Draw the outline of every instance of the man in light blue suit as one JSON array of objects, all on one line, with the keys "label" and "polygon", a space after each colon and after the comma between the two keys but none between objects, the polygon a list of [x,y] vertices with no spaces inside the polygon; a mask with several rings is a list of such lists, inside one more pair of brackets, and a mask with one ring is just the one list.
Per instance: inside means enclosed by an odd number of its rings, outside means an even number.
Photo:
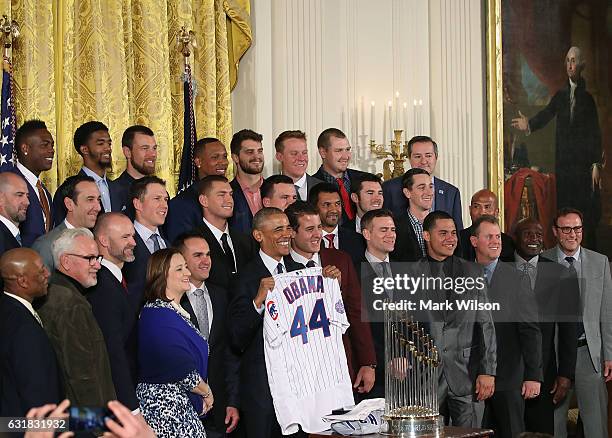
[{"label": "man in light blue suit", "polygon": [[[444,211],[452,216],[458,231],[463,230],[461,200],[459,189],[453,185],[436,177],[433,177],[434,191],[434,201],[431,211],[439,210]],[[433,175],[435,170],[438,156],[438,147],[436,142],[428,136],[414,136],[408,143],[408,155],[411,168],[420,168],[426,170],[429,174]],[[389,180],[383,183],[384,203],[384,208],[391,210],[396,218],[405,215],[408,208],[408,199],[403,195],[402,188],[402,177],[401,176]]]},{"label": "man in light blue suit", "polygon": [[605,382],[612,380],[612,282],[609,262],[606,256],[582,247],[583,232],[583,216],[580,211],[572,208],[563,208],[558,212],[552,228],[559,245],[543,253],[546,258],[554,260],[575,272],[579,280],[580,299],[582,317],[579,321],[577,334],[578,346],[575,375],[575,380],[570,391],[555,411],[555,437],[567,437],[567,414],[573,390],[575,392],[586,437],[607,437],[607,406],[608,396]]}]

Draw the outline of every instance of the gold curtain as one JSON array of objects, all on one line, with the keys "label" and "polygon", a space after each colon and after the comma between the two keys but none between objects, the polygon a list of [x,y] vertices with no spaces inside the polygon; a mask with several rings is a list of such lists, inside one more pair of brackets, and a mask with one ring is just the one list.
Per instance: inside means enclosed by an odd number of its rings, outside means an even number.
[{"label": "gold curtain", "polygon": [[181,76],[184,67],[183,58],[176,48],[176,37],[182,26],[195,32],[197,45],[191,61],[197,86],[195,105],[197,137],[216,136],[228,146],[232,133],[230,91],[235,82],[238,61],[252,42],[249,18],[249,0],[0,0],[1,13],[6,13],[20,24],[21,34],[13,48],[13,67],[15,78],[17,124],[32,118],[43,119],[56,139],[56,156],[53,169],[44,175],[45,182],[53,189],[66,177],[77,172],[82,162],[73,145],[73,131],[86,120],[100,120],[108,126],[113,140],[113,169],[111,178],[118,176],[125,169],[125,159],[121,150],[121,136],[124,129],[133,124],[145,124],[155,131],[158,147],[157,175],[170,182],[168,189],[174,194],[183,143],[183,94]]}]

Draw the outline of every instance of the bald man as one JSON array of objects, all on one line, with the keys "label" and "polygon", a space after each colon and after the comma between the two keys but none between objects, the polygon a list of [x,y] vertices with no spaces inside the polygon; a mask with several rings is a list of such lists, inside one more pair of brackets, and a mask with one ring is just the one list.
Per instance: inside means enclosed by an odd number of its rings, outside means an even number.
[{"label": "bald man", "polygon": [[10,249],[22,247],[22,242],[19,227],[20,223],[25,221],[29,204],[27,183],[23,177],[11,172],[0,173],[0,254]]},{"label": "bald man", "polygon": [[100,255],[102,256],[101,267],[97,274],[97,283],[87,294],[87,299],[91,305],[93,313],[104,337],[110,363],[112,378],[118,400],[133,410],[139,407],[135,392],[135,385],[137,369],[136,362],[137,350],[135,340],[136,311],[132,307],[128,298],[127,287],[121,270],[124,263],[133,261],[136,243],[134,239],[134,226],[130,219],[122,213],[114,212],[103,214],[99,216],[93,231]]},{"label": "bald man", "polygon": [[61,401],[64,396],[62,391],[56,357],[51,343],[44,330],[39,316],[32,306],[33,299],[46,295],[49,272],[36,252],[26,247],[8,250],[0,259],[0,273],[4,281],[4,291],[0,300],[0,417],[23,417],[31,408]]},{"label": "bald man", "polygon": [[[472,196],[469,208],[470,215],[472,223],[469,227],[460,231],[458,244],[454,254],[469,261],[476,261],[476,256],[475,249],[470,242],[474,222],[483,215],[490,215],[498,218],[499,214],[499,210],[497,196],[491,191],[487,189],[483,189],[478,191]],[[501,235],[502,248],[499,260],[506,262],[514,262],[514,244],[512,238],[508,235],[502,232]]]}]

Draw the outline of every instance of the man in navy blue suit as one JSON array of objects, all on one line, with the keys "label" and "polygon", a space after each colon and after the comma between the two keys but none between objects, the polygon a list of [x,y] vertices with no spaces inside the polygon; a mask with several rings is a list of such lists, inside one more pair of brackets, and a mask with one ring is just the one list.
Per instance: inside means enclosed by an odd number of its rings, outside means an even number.
[{"label": "man in navy blue suit", "polygon": [[52,198],[50,193],[39,178],[41,172],[51,169],[54,155],[54,141],[44,122],[39,120],[30,120],[23,123],[17,131],[15,140],[18,162],[13,171],[24,178],[28,184],[28,193],[30,204],[27,211],[26,219],[20,225],[21,237],[23,246],[30,247],[39,236],[44,234],[53,227],[53,214],[50,207]]},{"label": "man in navy blue suit", "polygon": [[134,226],[136,246],[134,251],[135,260],[124,265],[123,272],[126,278],[130,299],[137,312],[143,303],[144,286],[145,284],[148,260],[151,254],[160,249],[170,246],[160,229],[165,221],[168,210],[168,195],[165,181],[155,176],[146,176],[136,181],[132,184],[129,197],[134,206],[135,214]]},{"label": "man in navy blue suit", "polygon": [[33,299],[46,295],[48,285],[49,273],[36,252],[27,248],[9,250],[0,259],[0,267],[5,285],[0,302],[0,416],[23,416],[32,408],[51,403],[58,403],[63,397],[57,359],[52,345],[42,325],[40,317],[32,306]]},{"label": "man in navy blue suit", "polygon": [[11,172],[0,173],[0,255],[11,249],[21,247],[21,239],[19,226],[26,218],[29,204],[27,184],[24,179]]},{"label": "man in navy blue suit", "polygon": [[228,160],[227,151],[225,145],[215,138],[207,137],[197,141],[194,148],[194,161],[198,174],[198,181],[176,195],[169,203],[169,210],[165,226],[165,230],[168,238],[172,241],[181,234],[189,231],[201,225],[202,219],[202,213],[198,198],[201,191],[198,183],[207,176],[212,175],[225,176],[228,165]]},{"label": "man in navy blue suit", "polygon": [[233,191],[234,203],[234,212],[229,225],[242,233],[250,233],[253,221],[253,216],[263,207],[260,190],[263,183],[263,175],[264,159],[262,143],[263,136],[249,129],[244,129],[234,134],[230,145],[232,157],[236,170],[236,177],[230,183]]},{"label": "man in navy blue suit", "polygon": [[322,164],[318,171],[313,176],[323,181],[333,184],[338,188],[340,196],[342,200],[342,214],[340,223],[355,219],[355,207],[350,197],[356,184],[355,180],[365,173],[358,170],[348,168],[352,156],[350,144],[345,134],[340,130],[336,128],[327,128],[319,136],[317,142],[318,150],[322,160]]},{"label": "man in navy blue suit", "polygon": [[[433,177],[434,193],[435,194],[431,211],[439,210],[444,211],[451,215],[454,220],[458,231],[463,230],[461,200],[459,189],[453,185],[439,178]],[[438,157],[438,145],[434,140],[427,136],[415,136],[409,141],[408,146],[409,161],[412,168],[420,168],[426,170],[430,175],[434,175]],[[408,201],[402,193],[402,177],[397,177],[387,181],[383,184],[384,196],[384,208],[391,210],[396,218],[404,214],[408,207]]]},{"label": "man in navy blue suit", "polygon": [[148,175],[153,175],[155,172],[158,146],[155,139],[153,131],[148,127],[140,125],[134,125],[127,128],[124,132],[122,138],[122,149],[123,153],[126,158],[126,168],[119,177],[109,183],[111,190],[115,193],[118,198],[118,202],[121,206],[119,210],[124,212],[133,218],[133,207],[128,199],[129,189],[132,183],[136,180]]}]

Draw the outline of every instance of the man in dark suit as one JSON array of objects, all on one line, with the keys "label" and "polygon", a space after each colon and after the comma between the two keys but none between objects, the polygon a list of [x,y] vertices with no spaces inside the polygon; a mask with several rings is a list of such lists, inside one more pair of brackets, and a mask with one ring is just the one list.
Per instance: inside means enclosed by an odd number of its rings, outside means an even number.
[{"label": "man in dark suit", "polygon": [[342,202],[340,194],[337,187],[330,183],[325,182],[319,184],[312,189],[310,195],[310,202],[315,208],[319,214],[323,229],[323,239],[322,241],[326,248],[339,249],[348,253],[351,257],[355,266],[360,263],[361,255],[365,249],[365,244],[361,235],[352,230],[339,226],[339,221],[342,214]]},{"label": "man in dark suit", "polygon": [[251,233],[253,217],[262,207],[262,203],[260,190],[263,180],[264,157],[262,144],[263,136],[249,129],[244,129],[234,134],[230,146],[232,159],[235,165],[236,175],[230,184],[233,190],[234,206],[234,212],[229,225],[243,233]]},{"label": "man in dark suit", "polygon": [[50,230],[53,226],[54,217],[51,207],[52,196],[39,178],[40,173],[51,169],[54,155],[54,141],[44,122],[37,120],[28,120],[17,130],[15,141],[18,162],[12,171],[24,178],[28,184],[29,205],[25,221],[21,222],[20,227],[22,246],[30,247],[37,238]]},{"label": "man in dark suit", "polygon": [[[169,202],[169,210],[165,226],[165,230],[169,240],[173,240],[179,235],[185,232],[193,229],[201,224],[201,209],[198,198],[201,191],[198,182],[195,183],[179,193]],[[219,176],[224,176],[228,166],[228,160],[226,146],[216,138],[208,137],[197,141],[194,147],[194,161],[198,174],[198,181],[208,176],[214,175]]]},{"label": "man in dark suit", "polygon": [[402,180],[403,194],[409,202],[408,209],[402,212],[400,216],[395,216],[397,238],[394,250],[392,256],[396,261],[405,262],[409,262],[416,261],[426,256],[426,247],[423,235],[423,222],[431,210],[433,199],[433,184],[430,175],[424,170],[420,168],[412,168],[403,175]]},{"label": "man in dark suit", "polygon": [[[439,178],[433,176],[436,167],[438,156],[438,147],[437,143],[427,136],[415,136],[409,141],[408,146],[409,161],[412,169],[419,168],[426,170],[432,177],[435,195],[432,206],[432,210],[438,210],[447,212],[452,216],[459,230],[463,229],[461,201],[460,193],[457,187]],[[400,218],[404,213],[408,207],[408,201],[402,194],[402,177],[397,177],[383,183],[384,194],[385,202],[384,207],[391,210],[396,218]]]},{"label": "man in dark suit", "polygon": [[124,132],[122,138],[122,150],[126,160],[126,168],[119,177],[109,183],[111,189],[116,195],[121,206],[119,210],[133,218],[133,207],[128,199],[129,191],[131,184],[136,180],[148,175],[153,175],[155,172],[158,146],[155,139],[153,131],[148,127],[141,125],[134,125],[127,128]]},{"label": "man in dark suit", "polygon": [[229,227],[228,220],[232,215],[234,205],[231,187],[225,177],[220,175],[211,175],[202,179],[199,183],[200,192],[199,201],[201,208],[201,216],[200,225],[193,230],[206,240],[210,249],[211,258],[215,260],[207,277],[207,283],[216,285],[229,292],[233,289],[232,284],[240,270],[247,264],[256,253],[255,243],[251,236],[239,232]]},{"label": "man in dark suit", "polygon": [[282,170],[282,174],[290,177],[295,185],[297,198],[307,202],[310,191],[314,186],[322,181],[306,173],[309,161],[306,134],[298,130],[289,130],[281,133],[275,140],[276,159],[281,163]]},{"label": "man in dark suit", "polygon": [[577,319],[565,317],[573,314],[579,307],[578,279],[562,266],[542,255],[544,230],[537,220],[528,218],[519,222],[516,227],[516,241],[515,266],[529,282],[528,284],[534,293],[538,310],[542,340],[543,380],[539,396],[525,401],[525,420],[526,430],[554,435],[554,407],[564,400],[574,378],[577,353]]},{"label": "man in dark suit", "polygon": [[25,248],[19,248],[6,251],[0,259],[0,269],[4,282],[4,292],[0,302],[0,416],[23,417],[32,408],[51,403],[57,403],[63,399],[63,392],[55,353],[49,339],[42,326],[40,317],[32,306],[33,299],[46,295],[49,275],[48,271],[35,251]]},{"label": "man in dark suit", "polygon": [[135,245],[133,224],[125,214],[114,212],[101,214],[93,231],[100,254],[103,258],[101,262],[101,267],[97,274],[97,284],[87,293],[87,298],[104,337],[110,363],[113,381],[118,400],[132,410],[138,409],[139,403],[135,392],[137,372],[137,352],[130,342],[130,336],[135,327],[136,319],[128,298],[128,293],[121,269],[125,263],[134,261],[134,251]]},{"label": "man in dark suit", "polygon": [[55,243],[53,250],[56,265],[56,269],[51,278],[48,293],[38,311],[55,351],[61,368],[66,396],[75,406],[105,406],[107,402],[116,398],[108,355],[102,332],[92,312],[91,307],[85,296],[87,289],[96,285],[101,258],[98,254],[98,249],[92,234],[89,230],[82,228],[64,230]]},{"label": "man in dark suit", "polygon": [[[469,261],[475,261],[476,252],[470,241],[472,234],[473,225],[478,218],[484,215],[491,215],[498,218],[499,212],[497,197],[493,192],[487,189],[483,189],[478,191],[472,196],[469,209],[472,225],[465,229],[459,231],[459,240],[455,255],[463,258]],[[499,258],[502,262],[514,262],[514,242],[510,236],[502,232],[501,235],[501,254]]]},{"label": "man in dark suit", "polygon": [[285,175],[272,175],[264,180],[260,190],[262,201],[262,205],[265,207],[273,207],[278,208],[283,211],[291,204],[295,202],[297,199],[296,189],[291,178]]},{"label": "man in dark suit", "polygon": [[[471,308],[459,311],[454,308],[432,312],[433,321],[429,325],[429,330],[440,353],[441,363],[439,370],[438,400],[442,411],[448,412],[453,425],[465,427],[480,427],[482,402],[493,394],[497,364],[495,331],[490,310],[477,308]],[[458,279],[467,284],[467,278],[475,286],[460,293],[459,289],[427,291],[437,294],[439,301],[476,300],[481,303],[487,300],[487,289],[483,279],[483,272],[481,268],[453,255],[457,242],[456,228],[453,219],[447,212],[435,211],[427,215],[423,224],[423,234],[427,247],[427,257],[415,263],[414,270],[432,278],[452,279],[454,285]]]},{"label": "man in dark suit", "polygon": [[[76,129],[74,136],[74,146],[77,152],[83,159],[83,166],[79,173],[93,178],[100,191],[102,211],[106,212],[115,211],[121,211],[122,207],[122,201],[119,194],[115,192],[116,186],[112,188],[106,176],[106,170],[112,167],[112,142],[110,137],[108,128],[101,122],[97,121],[90,121],[83,124]],[[55,226],[64,220],[66,213],[63,200],[54,198],[53,203]]]},{"label": "man in dark suit", "polygon": [[228,291],[212,284],[207,281],[211,269],[212,255],[206,240],[198,233],[187,233],[180,236],[175,243],[175,247],[181,251],[191,274],[190,279],[190,290],[182,296],[181,304],[190,314],[192,321],[208,341],[209,346],[208,381],[215,398],[215,404],[204,420],[204,424],[208,438],[223,437],[232,432],[236,427],[240,418],[238,409],[239,405],[239,379],[240,363],[239,359],[230,349],[227,338],[227,315]]},{"label": "man in dark suit", "polygon": [[285,211],[294,232],[291,244],[290,257],[304,267],[318,267],[335,266],[342,273],[340,288],[350,327],[343,337],[343,341],[349,367],[349,373],[358,393],[365,395],[370,392],[375,382],[375,369],[378,362],[375,353],[370,329],[362,314],[362,300],[361,289],[357,275],[350,256],[343,251],[321,247],[322,227],[320,218],[316,210],[310,204],[303,201],[297,201]]},{"label": "man in dark suit", "polygon": [[336,128],[327,128],[319,136],[317,142],[318,150],[322,160],[322,164],[317,172],[313,176],[321,180],[332,184],[337,188],[342,200],[342,214],[340,223],[355,219],[355,207],[352,202],[350,196],[354,189],[355,180],[365,172],[348,168],[352,156],[350,144],[345,134],[340,130]]},{"label": "man in dark suit", "polygon": [[63,199],[64,206],[67,213],[65,219],[49,232],[39,237],[31,247],[39,253],[50,272],[55,271],[55,265],[52,254],[52,249],[53,243],[58,238],[62,231],[68,228],[81,228],[93,229],[100,211],[101,211],[100,194],[98,187],[92,177],[80,174],[68,177],[58,188],[55,195],[55,199]]},{"label": "man in dark suit", "polygon": [[374,314],[373,301],[374,297],[372,285],[374,277],[388,277],[392,275],[390,262],[394,262],[390,255],[394,248],[396,240],[396,228],[392,214],[389,210],[381,209],[374,209],[364,214],[361,222],[362,234],[366,243],[366,250],[361,255],[361,262],[359,266],[359,273],[362,284],[367,319],[371,328],[376,354],[377,365],[376,372],[376,383],[369,396],[370,398],[384,397],[385,387],[385,370],[386,366],[385,351],[384,322]]},{"label": "man in dark suit", "polygon": [[0,173],[0,254],[12,249],[21,247],[22,241],[19,228],[20,223],[26,220],[28,207],[30,203],[28,199],[28,190],[26,181],[21,177],[11,172]]},{"label": "man in dark suit", "polygon": [[153,252],[171,246],[165,238],[160,228],[164,224],[168,210],[168,196],[165,181],[155,176],[146,176],[134,182],[131,187],[129,197],[135,209],[135,216],[134,225],[136,246],[134,250],[135,260],[124,265],[122,270],[126,280],[131,303],[137,315],[143,303],[148,259]]},{"label": "man in dark suit", "polygon": [[494,395],[486,402],[484,426],[494,429],[497,436],[504,438],[514,438],[526,430],[524,421],[525,401],[539,396],[542,382],[542,338],[538,323],[537,305],[529,286],[522,282],[519,273],[512,264],[500,262],[501,246],[501,233],[497,219],[490,215],[483,215],[472,224],[471,244],[475,248],[476,260],[483,268],[489,283],[488,293],[489,303],[499,304],[501,309],[495,314],[495,331],[497,343],[497,365]]},{"label": "man in dark suit", "polygon": [[248,438],[281,438],[281,430],[276,418],[268,381],[264,354],[263,321],[264,303],[268,292],[274,288],[273,275],[300,269],[301,265],[288,258],[291,238],[293,232],[286,215],[276,208],[264,208],[255,215],[253,222],[253,236],[260,245],[260,252],[242,271],[237,282],[237,292],[229,307],[228,316],[228,326],[231,343],[241,355],[241,372],[240,378],[242,417]]},{"label": "man in dark suit", "polygon": [[356,208],[354,219],[343,223],[342,226],[361,234],[361,220],[364,214],[369,211],[382,208],[384,200],[381,180],[378,176],[368,173],[364,173],[360,177],[356,178],[354,190],[351,194],[351,199]]}]

